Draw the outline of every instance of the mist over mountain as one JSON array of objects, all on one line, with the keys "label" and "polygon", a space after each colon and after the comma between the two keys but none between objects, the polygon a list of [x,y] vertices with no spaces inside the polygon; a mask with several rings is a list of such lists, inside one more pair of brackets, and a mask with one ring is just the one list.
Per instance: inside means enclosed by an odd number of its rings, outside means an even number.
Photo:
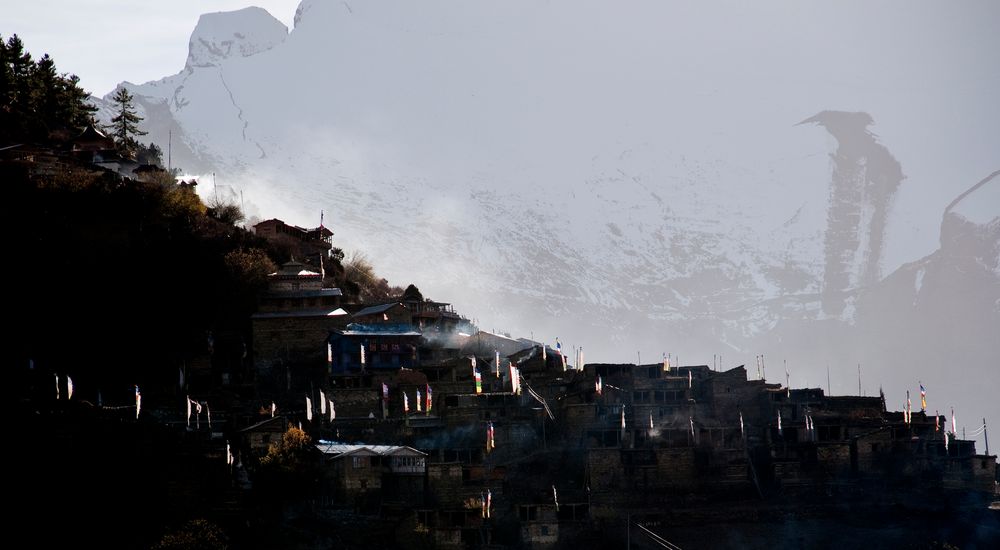
[{"label": "mist over mountain", "polygon": [[[250,212],[314,225],[322,208],[339,244],[364,250],[393,284],[417,283],[427,295],[450,301],[484,327],[584,348],[587,361],[657,361],[668,351],[686,364],[711,364],[714,352],[730,367],[766,356],[768,379],[780,380],[787,359],[793,386],[825,386],[829,364],[833,394],[857,393],[857,364],[862,363],[864,392],[873,395],[884,385],[889,408],[898,408],[920,379],[928,389],[931,410],[957,406],[960,421],[998,414],[996,369],[1000,364],[1000,208],[996,128],[999,115],[976,111],[988,100],[949,83],[982,46],[979,35],[943,48],[922,38],[936,24],[933,13],[916,12],[914,29],[886,42],[878,25],[894,19],[890,7],[878,6],[863,18],[829,7],[805,15],[792,27],[776,13],[640,2],[623,5],[512,2],[475,6],[457,2],[324,2],[304,0],[291,31],[259,7],[203,16],[194,30],[183,70],[153,83],[125,84],[137,98],[151,139],[164,146],[171,139],[172,164],[192,173],[215,172],[220,188],[243,190]],[[107,117],[109,98],[96,101]],[[968,121],[957,135],[954,120]]]}]

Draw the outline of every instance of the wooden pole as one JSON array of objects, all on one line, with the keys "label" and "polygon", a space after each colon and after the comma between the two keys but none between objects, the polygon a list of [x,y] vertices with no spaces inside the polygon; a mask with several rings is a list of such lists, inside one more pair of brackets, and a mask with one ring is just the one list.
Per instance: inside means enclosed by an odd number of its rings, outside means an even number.
[{"label": "wooden pole", "polygon": [[985,455],[989,455],[988,435],[987,433],[985,416],[983,419],[983,430],[985,445]]}]

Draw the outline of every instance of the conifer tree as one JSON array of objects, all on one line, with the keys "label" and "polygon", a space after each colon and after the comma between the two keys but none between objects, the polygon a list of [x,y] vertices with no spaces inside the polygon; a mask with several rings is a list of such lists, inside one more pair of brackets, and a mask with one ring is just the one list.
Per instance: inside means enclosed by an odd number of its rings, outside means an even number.
[{"label": "conifer tree", "polygon": [[138,125],[143,119],[136,112],[133,102],[133,97],[126,88],[120,87],[112,99],[117,106],[117,115],[111,119],[111,125],[112,133],[120,149],[128,155],[134,154],[139,145],[134,136],[146,135],[146,132],[139,130]]}]

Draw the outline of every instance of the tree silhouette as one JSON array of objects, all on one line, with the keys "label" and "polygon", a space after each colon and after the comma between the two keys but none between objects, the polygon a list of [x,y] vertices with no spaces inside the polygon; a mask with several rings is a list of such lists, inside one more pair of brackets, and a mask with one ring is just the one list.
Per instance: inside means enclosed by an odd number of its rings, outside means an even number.
[{"label": "tree silhouette", "polygon": [[111,125],[112,133],[118,146],[122,152],[129,156],[134,155],[139,146],[134,136],[146,135],[146,132],[139,130],[138,124],[143,120],[136,112],[133,102],[134,98],[125,87],[120,87],[112,98],[117,107],[118,114],[111,119]]}]

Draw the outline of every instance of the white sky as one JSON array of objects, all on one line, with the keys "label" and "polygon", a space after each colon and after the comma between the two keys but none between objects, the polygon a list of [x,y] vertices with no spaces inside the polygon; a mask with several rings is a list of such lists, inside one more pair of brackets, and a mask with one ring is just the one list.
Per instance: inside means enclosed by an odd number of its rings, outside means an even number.
[{"label": "white sky", "polygon": [[123,80],[140,83],[174,74],[183,68],[188,48],[188,41],[201,13],[234,10],[254,5],[264,8],[290,28],[299,0],[176,0],[157,2],[126,0],[1,0],[0,8],[0,34],[6,38],[15,33],[21,37],[27,48],[36,58],[46,53],[53,57],[59,71],[78,75],[84,88],[95,95],[103,96]]}]

